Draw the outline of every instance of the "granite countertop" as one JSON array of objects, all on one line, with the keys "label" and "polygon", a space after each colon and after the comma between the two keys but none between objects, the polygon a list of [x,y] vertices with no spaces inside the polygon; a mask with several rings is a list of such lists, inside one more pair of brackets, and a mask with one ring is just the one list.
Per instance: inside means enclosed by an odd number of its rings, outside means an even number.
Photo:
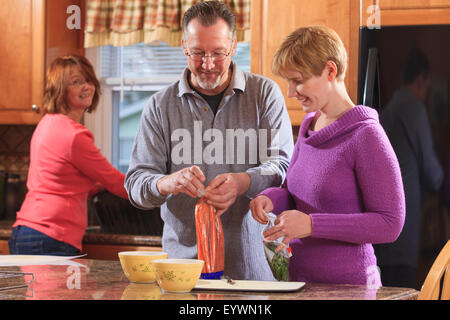
[{"label": "granite countertop", "polygon": [[[407,288],[382,287],[375,289],[357,285],[307,284],[298,291],[282,293],[268,292],[238,292],[194,290],[186,294],[164,292],[155,284],[138,284],[130,283],[122,271],[120,262],[116,261],[81,259],[67,261],[67,265],[41,265],[14,267],[0,267],[0,275],[3,271],[29,273],[25,275],[20,274],[11,278],[0,278],[0,289],[11,286],[24,285],[24,287],[14,289],[0,290],[0,299],[11,300],[54,300],[144,300],[281,300],[392,300],[406,300],[417,299],[418,290]],[[34,280],[27,284],[34,275]]]},{"label": "granite countertop", "polygon": [[[126,245],[135,245],[146,246],[161,247],[162,245],[161,236],[139,235],[106,234],[101,232],[99,226],[91,226],[87,228],[87,229],[83,239],[83,243],[88,244],[103,244]],[[11,228],[13,221],[0,220],[0,240],[9,240],[11,232]]]}]

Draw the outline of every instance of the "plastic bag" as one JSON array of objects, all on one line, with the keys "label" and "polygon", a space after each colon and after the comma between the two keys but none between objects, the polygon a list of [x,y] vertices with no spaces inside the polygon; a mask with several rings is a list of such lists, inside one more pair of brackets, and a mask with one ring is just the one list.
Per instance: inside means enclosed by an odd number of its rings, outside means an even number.
[{"label": "plastic bag", "polygon": [[283,238],[279,238],[275,240],[269,241],[265,239],[263,233],[267,230],[273,227],[276,216],[272,213],[268,213],[267,216],[269,221],[263,229],[262,232],[262,236],[264,248],[265,255],[270,267],[274,277],[280,281],[288,281],[289,277],[288,270],[289,260],[292,255],[292,251],[290,247],[282,243]]},{"label": "plastic bag", "polygon": [[198,259],[203,260],[204,264],[201,275],[201,278],[206,279],[219,279],[222,277],[224,269],[224,239],[222,226],[220,218],[216,216],[216,209],[211,205],[207,204],[205,199],[202,197],[197,203],[195,209],[195,218],[197,241],[198,255]]}]

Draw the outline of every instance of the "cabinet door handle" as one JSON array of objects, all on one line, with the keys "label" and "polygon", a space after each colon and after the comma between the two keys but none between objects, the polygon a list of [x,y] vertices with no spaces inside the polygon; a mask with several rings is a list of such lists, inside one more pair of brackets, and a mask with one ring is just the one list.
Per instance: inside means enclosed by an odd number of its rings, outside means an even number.
[{"label": "cabinet door handle", "polygon": [[35,104],[34,103],[31,107],[32,111],[36,112],[37,114],[39,111],[39,109],[37,105]]}]

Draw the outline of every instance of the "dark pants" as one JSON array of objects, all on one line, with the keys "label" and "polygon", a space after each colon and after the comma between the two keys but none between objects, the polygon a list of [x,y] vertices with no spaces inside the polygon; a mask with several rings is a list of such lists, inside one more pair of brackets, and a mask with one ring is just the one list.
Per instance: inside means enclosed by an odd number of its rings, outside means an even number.
[{"label": "dark pants", "polygon": [[394,266],[380,266],[381,273],[381,277],[382,285],[385,286],[395,287],[399,287],[416,288],[416,268],[404,265],[396,265]]},{"label": "dark pants", "polygon": [[24,226],[18,226],[13,228],[9,242],[9,246],[10,254],[35,255],[49,255],[70,256],[74,256],[80,253],[78,249],[66,243],[54,239],[34,229]]}]

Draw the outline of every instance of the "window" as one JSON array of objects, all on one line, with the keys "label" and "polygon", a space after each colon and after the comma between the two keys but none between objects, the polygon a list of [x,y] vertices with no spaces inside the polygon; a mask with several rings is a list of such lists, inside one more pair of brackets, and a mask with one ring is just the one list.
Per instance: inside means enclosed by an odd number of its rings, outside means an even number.
[{"label": "window", "polygon": [[[111,163],[122,172],[126,173],[128,169],[131,150],[140,120],[142,110],[150,96],[173,82],[178,80],[187,65],[187,61],[180,47],[171,47],[161,42],[156,44],[140,44],[123,47],[104,46],[99,49],[100,60],[98,66],[103,88],[104,95],[109,95],[108,101],[111,101],[112,109],[111,144]],[[239,43],[233,59],[242,71],[250,71],[250,46],[249,42]],[[124,73],[121,78],[121,69]]]}]

